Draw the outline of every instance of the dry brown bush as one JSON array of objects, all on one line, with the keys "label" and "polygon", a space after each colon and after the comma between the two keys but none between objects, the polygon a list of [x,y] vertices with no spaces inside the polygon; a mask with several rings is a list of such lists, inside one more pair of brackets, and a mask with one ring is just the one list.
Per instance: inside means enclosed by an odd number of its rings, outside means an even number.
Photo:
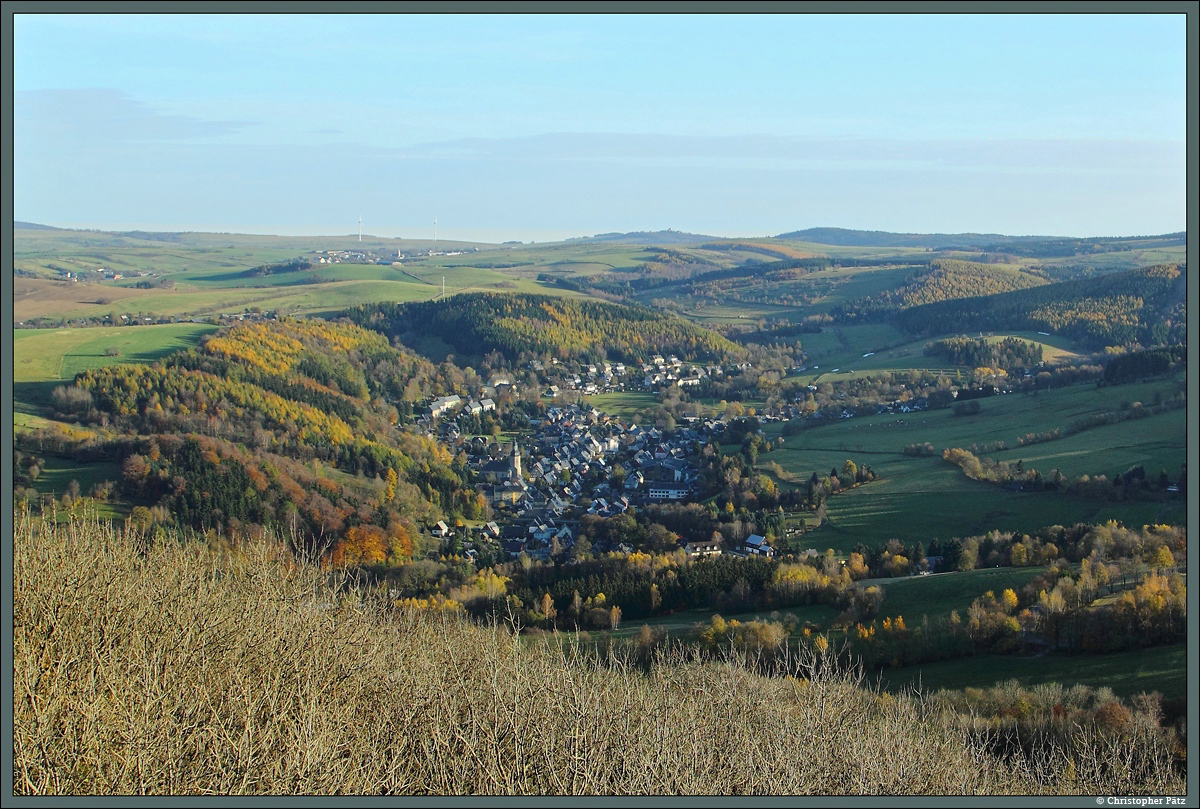
[{"label": "dry brown bush", "polygon": [[146,541],[137,533],[86,521],[52,524],[17,518],[14,541],[14,791],[18,794],[449,794],[709,794],[1006,794],[1110,792],[1049,761],[1036,769],[1018,757],[1002,762],[973,729],[930,702],[873,693],[852,680],[827,674],[804,679],[758,677],[738,665],[691,662],[681,655],[644,671],[612,660],[600,665],[576,647],[553,638],[535,641],[444,616],[398,613],[264,541],[215,550],[198,542]]}]

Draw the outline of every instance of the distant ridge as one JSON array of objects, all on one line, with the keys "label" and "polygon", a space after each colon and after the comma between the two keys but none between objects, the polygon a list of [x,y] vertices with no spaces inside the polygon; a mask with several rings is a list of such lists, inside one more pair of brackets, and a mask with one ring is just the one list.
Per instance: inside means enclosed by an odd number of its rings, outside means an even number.
[{"label": "distant ridge", "polygon": [[1010,236],[999,234],[962,233],[958,234],[922,234],[870,231],[825,227],[817,227],[780,234],[774,238],[798,240],[834,246],[861,247],[926,247],[940,249],[959,247],[971,247],[976,248],[1004,244],[1061,239],[1066,237],[1036,236]]},{"label": "distant ridge", "polygon": [[612,242],[660,245],[669,244],[687,244],[713,241],[717,237],[681,232],[669,229],[653,232],[603,233],[588,237],[577,237],[564,240],[568,242]]},{"label": "distant ridge", "polygon": [[53,230],[63,230],[63,228],[34,223],[18,221],[13,221],[13,229]]}]

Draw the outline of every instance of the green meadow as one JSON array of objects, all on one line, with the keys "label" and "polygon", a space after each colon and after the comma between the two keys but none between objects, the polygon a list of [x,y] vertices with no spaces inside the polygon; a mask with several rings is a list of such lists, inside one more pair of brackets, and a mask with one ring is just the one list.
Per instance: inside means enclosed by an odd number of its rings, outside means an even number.
[{"label": "green meadow", "polygon": [[217,330],[215,325],[187,323],[177,324],[61,329],[13,329],[14,409],[17,414],[38,415],[49,403],[50,391],[57,385],[70,380],[83,370],[121,363],[151,363],[177,350],[197,345],[202,337]]},{"label": "green meadow", "polygon": [[1042,657],[982,655],[884,670],[868,678],[873,682],[877,680],[884,689],[893,692],[916,689],[927,693],[944,689],[987,688],[1013,679],[1026,688],[1047,683],[1080,684],[1096,688],[1108,686],[1120,698],[1156,691],[1168,699],[1188,698],[1188,658],[1186,643],[1106,654],[1048,655]]},{"label": "green meadow", "polygon": [[203,336],[217,331],[217,327],[209,324],[182,323],[174,324],[90,328],[82,329],[13,329],[14,381],[42,381],[71,379],[82,370],[118,363],[150,363],[177,350],[197,345]]},{"label": "green meadow", "polygon": [[[1107,271],[1117,271],[1135,267],[1169,263],[1182,263],[1187,261],[1187,249],[1185,245],[1162,246],[1139,249],[1090,254],[1086,258],[1086,264]],[[1066,259],[1046,260],[1042,263],[1049,265],[1059,264],[1070,265],[1082,263],[1077,256]]]},{"label": "green meadow", "polygon": [[[1016,492],[991,483],[969,480],[959,468],[940,459],[941,449],[1002,441],[1013,449],[983,455],[1038,469],[1045,477],[1056,467],[1066,476],[1122,473],[1140,462],[1153,477],[1164,468],[1174,480],[1185,458],[1186,411],[1181,409],[1087,430],[1048,442],[1018,448],[1016,439],[1035,428],[1039,431],[1068,426],[1076,418],[1119,409],[1132,393],[1151,399],[1155,392],[1170,392],[1172,381],[1139,386],[1100,388],[1086,384],[1028,394],[1013,394],[985,399],[979,416],[957,417],[951,409],[898,415],[880,415],[849,419],[805,430],[785,438],[783,446],[759,456],[760,463],[775,461],[798,483],[839,468],[846,459],[870,466],[881,479],[832,496],[827,502],[827,523],[811,535],[814,546],[845,553],[860,542],[872,547],[894,537],[907,542],[967,536],[993,530],[1030,532],[1047,525],[1116,520],[1133,526],[1156,522],[1183,523],[1186,510],[1182,500],[1113,502],[1052,492]],[[928,442],[934,445],[937,456],[912,458],[902,452],[907,445]],[[766,434],[778,436],[782,425],[767,425]]]},{"label": "green meadow", "polygon": [[73,480],[78,483],[81,496],[88,496],[95,484],[117,480],[120,476],[120,470],[115,462],[77,463],[57,458],[47,457],[41,473],[32,486],[40,494],[49,494],[60,496],[68,491],[69,484]]},{"label": "green meadow", "polygon": [[957,611],[965,619],[967,610],[973,600],[991,590],[998,598],[1003,589],[1011,589],[1019,593],[1022,587],[1043,573],[1045,569],[1036,567],[1018,568],[1006,567],[898,578],[873,580],[863,583],[882,585],[884,595],[879,614],[880,618],[902,616],[910,629],[916,628],[925,617],[931,622],[949,617],[952,611]]},{"label": "green meadow", "polygon": [[[798,376],[806,382],[822,381],[837,368],[836,378],[876,375],[881,372],[924,370],[944,373],[951,377],[964,377],[973,371],[939,358],[924,355],[925,347],[938,338],[914,340],[907,333],[885,324],[867,324],[855,326],[827,327],[820,333],[797,335],[808,358],[808,370]],[[1042,346],[1045,363],[1079,358],[1069,339],[1024,331],[984,334],[985,341],[996,343],[1008,337],[1014,337]]]},{"label": "green meadow", "polygon": [[658,406],[654,394],[647,392],[630,392],[602,393],[585,397],[585,401],[601,412],[612,415],[625,421],[645,409]]},{"label": "green meadow", "polygon": [[[909,628],[916,628],[926,616],[931,622],[948,617],[953,610],[964,617],[973,600],[989,591],[999,594],[1003,589],[1010,588],[1018,591],[1027,583],[1043,572],[1043,568],[1000,568],[891,579],[867,580],[864,585],[879,585],[885,591],[878,618],[902,616]],[[779,621],[789,614],[797,619],[795,634],[807,627],[820,632],[829,631],[839,612],[833,605],[816,604],[781,609],[739,613],[721,612],[723,618],[745,622],[753,620]],[[691,630],[696,624],[707,624],[717,611],[710,609],[693,609],[666,615],[630,621],[614,632],[594,633],[619,638],[635,638],[643,624],[675,634]]]},{"label": "green meadow", "polygon": [[[53,317],[71,319],[98,317],[113,313],[133,316],[204,317],[221,314],[237,314],[254,308],[294,315],[331,314],[351,306],[382,301],[411,302],[431,299],[441,292],[440,277],[437,286],[405,277],[401,280],[350,279],[320,283],[283,284],[272,286],[254,286],[232,285],[182,286],[168,290],[138,290],[138,294],[100,303],[68,303],[54,309]],[[510,280],[486,274],[491,271],[476,271],[452,281],[447,274],[446,294],[470,291],[522,291],[566,297],[588,297],[571,290],[526,279]],[[88,295],[104,298],[104,284],[88,289]]]},{"label": "green meadow", "polygon": [[365,235],[360,242],[356,234],[297,237],[245,234],[199,233],[114,233],[72,230],[40,230],[17,228],[14,232],[14,268],[22,270],[52,274],[59,268],[91,272],[100,267],[123,273],[139,271],[159,275],[190,271],[218,271],[243,270],[324,250],[381,250],[393,252],[407,252],[431,248],[452,250],[473,247],[473,243],[383,238]]},{"label": "green meadow", "polygon": [[821,604],[775,610],[735,613],[726,612],[722,613],[709,608],[691,609],[665,615],[626,621],[615,631],[590,631],[593,638],[633,639],[638,636],[643,625],[666,632],[669,636],[678,636],[689,632],[698,624],[707,625],[714,614],[721,614],[724,619],[745,622],[757,620],[764,621],[777,621],[788,615],[793,615],[797,620],[797,632],[806,627],[821,630],[828,627],[840,612],[833,606]]}]

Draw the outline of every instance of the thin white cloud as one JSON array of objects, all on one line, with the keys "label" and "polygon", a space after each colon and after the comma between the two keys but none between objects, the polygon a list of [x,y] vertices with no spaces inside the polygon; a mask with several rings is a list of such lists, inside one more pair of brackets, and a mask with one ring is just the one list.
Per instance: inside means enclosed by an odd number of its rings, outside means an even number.
[{"label": "thin white cloud", "polygon": [[49,138],[52,144],[126,143],[209,139],[234,133],[257,124],[253,121],[207,120],[186,115],[163,113],[150,104],[137,100],[118,90],[105,88],[49,89],[15,92],[14,97],[14,135],[18,142],[23,138],[39,142]]}]

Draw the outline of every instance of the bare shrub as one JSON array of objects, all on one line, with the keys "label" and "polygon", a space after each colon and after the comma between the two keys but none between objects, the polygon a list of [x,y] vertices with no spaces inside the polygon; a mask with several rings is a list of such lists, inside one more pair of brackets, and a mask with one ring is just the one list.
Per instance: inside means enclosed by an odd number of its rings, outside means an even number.
[{"label": "bare shrub", "polygon": [[93,407],[93,398],[91,392],[73,385],[66,386],[60,385],[54,388],[51,393],[51,401],[57,411],[67,414],[82,414],[88,412]]},{"label": "bare shrub", "polygon": [[[267,540],[208,546],[172,538],[150,542],[142,529],[77,520],[54,524],[20,516],[14,523],[14,791],[19,794],[443,794],[633,794],[1024,794],[1072,791],[1115,794],[1088,763],[1103,757],[1124,761],[1126,735],[1098,732],[1095,746],[1075,751],[1080,783],[1060,777],[1047,781],[1024,758],[1003,759],[948,707],[912,697],[883,695],[807,660],[790,668],[799,676],[763,678],[739,662],[704,663],[682,650],[659,649],[649,670],[636,655],[600,657],[578,642],[550,634],[530,639],[435,612],[404,612],[346,580],[295,560],[280,544]],[[1139,783],[1159,787],[1161,772],[1142,769]]]}]

